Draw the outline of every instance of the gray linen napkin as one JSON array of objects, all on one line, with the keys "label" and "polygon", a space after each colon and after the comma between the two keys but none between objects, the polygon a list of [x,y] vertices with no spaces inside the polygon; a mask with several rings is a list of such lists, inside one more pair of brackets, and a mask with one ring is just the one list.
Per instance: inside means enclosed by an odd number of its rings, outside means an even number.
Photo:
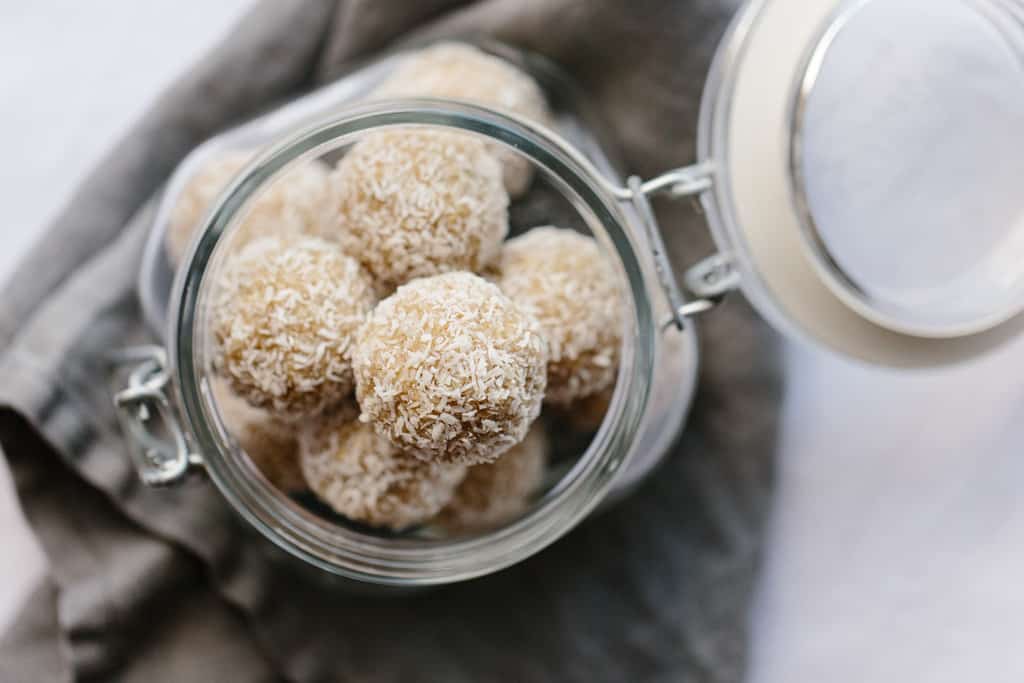
[{"label": "gray linen napkin", "polygon": [[[667,463],[625,503],[591,520],[542,554],[497,575],[404,598],[353,597],[293,567],[241,526],[210,484],[199,478],[169,490],[150,491],[139,484],[129,466],[97,360],[106,349],[146,339],[132,288],[154,193],[183,154],[210,134],[283,98],[323,82],[394,41],[470,33],[489,36],[548,55],[578,79],[610,123],[628,170],[646,176],[692,159],[698,97],[708,61],[734,4],[709,0],[666,2],[488,0],[474,3],[332,0],[264,2],[234,30],[225,43],[167,93],[96,171],[4,290],[0,310],[0,442],[11,466],[23,507],[48,556],[50,573],[0,644],[0,681],[112,680],[127,681],[273,680],[448,681],[522,680],[597,681],[738,681],[745,667],[747,612],[770,488],[779,381],[774,338],[737,297],[700,323],[704,354],[700,393],[685,435]],[[711,251],[705,231],[689,206],[657,206],[673,258],[681,266]]]}]

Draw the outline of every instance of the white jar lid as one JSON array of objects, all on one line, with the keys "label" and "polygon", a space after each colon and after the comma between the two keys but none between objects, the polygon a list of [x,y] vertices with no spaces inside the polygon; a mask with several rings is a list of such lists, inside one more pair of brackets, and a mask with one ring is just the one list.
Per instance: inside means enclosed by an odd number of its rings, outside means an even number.
[{"label": "white jar lid", "polygon": [[858,358],[891,365],[935,365],[967,358],[994,346],[1024,328],[1024,60],[1024,7],[1016,0],[769,0],[750,3],[742,10],[720,48],[705,95],[700,134],[701,161],[714,166],[714,187],[703,197],[717,242],[740,269],[742,289],[759,309],[776,326]]}]

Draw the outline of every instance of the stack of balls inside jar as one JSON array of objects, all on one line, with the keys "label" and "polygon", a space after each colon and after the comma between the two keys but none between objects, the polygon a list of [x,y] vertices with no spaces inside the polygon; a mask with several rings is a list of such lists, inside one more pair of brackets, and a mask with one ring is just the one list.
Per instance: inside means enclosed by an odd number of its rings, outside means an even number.
[{"label": "stack of balls inside jar", "polygon": [[[406,127],[369,132],[332,166],[318,160],[293,168],[256,196],[236,228],[227,261],[218,276],[210,313],[216,405],[231,435],[269,482],[288,495],[310,497],[347,521],[383,530],[435,529],[447,534],[479,531],[511,521],[525,511],[553,470],[552,431],[592,434],[601,422],[617,375],[624,307],[619,276],[590,236],[565,227],[520,225],[521,233],[509,239],[509,207],[530,189],[533,169],[525,157],[471,135],[432,128]],[[444,43],[408,55],[370,97],[430,96],[479,103],[546,124],[551,117],[543,94],[534,80],[508,63],[468,45]],[[192,177],[174,209],[166,237],[167,253],[177,263],[208,207],[252,155],[237,151],[212,158]]]}]

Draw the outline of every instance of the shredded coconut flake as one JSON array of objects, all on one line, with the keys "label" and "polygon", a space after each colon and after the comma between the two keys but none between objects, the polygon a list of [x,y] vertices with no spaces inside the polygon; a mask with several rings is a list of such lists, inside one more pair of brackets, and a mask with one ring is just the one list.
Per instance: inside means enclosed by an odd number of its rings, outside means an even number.
[{"label": "shredded coconut flake", "polygon": [[[333,218],[332,203],[332,187],[329,181],[329,167],[317,160],[299,165],[260,191],[238,225],[234,245],[239,248],[259,237],[298,235],[325,235],[333,231],[328,229]],[[165,239],[168,256],[175,265],[180,263],[193,236],[216,199],[252,157],[252,152],[234,151],[213,157],[200,167],[183,189],[171,213]]]},{"label": "shredded coconut flake", "polygon": [[217,408],[230,434],[258,469],[270,483],[285,493],[299,492],[307,488],[299,466],[297,440],[293,426],[275,418],[265,411],[252,407],[243,399],[236,395],[224,381],[216,380],[213,384],[213,393]]},{"label": "shredded coconut flake", "polygon": [[549,346],[547,402],[557,405],[567,406],[579,399],[604,390],[613,385],[619,361],[624,317],[624,301],[619,277],[592,238],[566,229],[546,226],[536,228],[507,242],[502,252],[500,286],[509,297],[539,321]]},{"label": "shredded coconut flake", "polygon": [[251,243],[227,264],[215,296],[212,317],[216,370],[225,377],[233,389],[250,403],[289,419],[314,416],[340,404],[353,390],[351,359],[353,336],[376,301],[371,281],[355,260],[343,254],[336,244],[308,237],[290,241],[267,237]]},{"label": "shredded coconut flake", "polygon": [[[508,62],[466,44],[449,42],[438,44],[406,56],[394,71],[371,95],[376,98],[431,97],[456,100],[485,106],[533,120],[545,125],[550,124],[551,116],[544,94],[534,79]],[[512,196],[519,196],[525,192],[532,178],[532,166],[528,159],[509,148],[497,143],[490,143],[488,147],[501,163],[505,187]]]},{"label": "shredded coconut flake", "polygon": [[470,467],[465,478],[456,490],[453,499],[442,511],[438,519],[443,526],[452,531],[470,531],[491,528],[515,519],[525,511],[530,500],[542,484],[549,451],[549,444],[543,428],[539,422],[535,422],[523,441],[499,457],[495,462],[477,465]]},{"label": "shredded coconut flake", "polygon": [[465,468],[458,465],[426,462],[404,453],[375,433],[370,426],[357,421],[347,422],[329,419],[307,425],[300,433],[300,462],[303,475],[314,493],[337,512],[351,519],[373,525],[399,530],[428,520],[450,501],[455,490],[465,475]]},{"label": "shredded coconut flake", "polygon": [[423,129],[401,129],[370,133],[343,157],[331,177],[338,200],[337,231],[344,250],[359,260],[387,292],[416,277],[458,270],[477,271],[496,258],[508,229],[508,196],[501,183],[500,168],[479,140],[466,134]]},{"label": "shredded coconut flake", "polygon": [[523,439],[530,425],[539,413],[545,386],[546,346],[536,320],[513,303],[494,285],[470,273],[452,273],[416,280],[399,288],[395,294],[381,302],[359,332],[353,359],[357,397],[362,411],[361,420],[372,423],[377,432],[407,452],[427,460],[471,464],[491,462]]}]

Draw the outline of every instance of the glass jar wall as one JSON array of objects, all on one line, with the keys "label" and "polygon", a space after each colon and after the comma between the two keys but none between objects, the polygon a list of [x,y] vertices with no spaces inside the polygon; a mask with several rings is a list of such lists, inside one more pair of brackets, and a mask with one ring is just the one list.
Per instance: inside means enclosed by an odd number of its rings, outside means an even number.
[{"label": "glass jar wall", "polygon": [[[423,585],[450,582],[495,571],[533,553],[558,538],[599,505],[612,501],[645,477],[664,456],[683,425],[695,385],[697,358],[695,336],[690,325],[679,329],[663,288],[643,202],[626,201],[611,164],[571,88],[551,65],[498,48],[547,85],[554,116],[541,126],[487,109],[445,101],[392,100],[376,103],[362,103],[369,81],[386,77],[389,58],[370,65],[326,90],[203,145],[184,165],[171,183],[148,249],[141,284],[144,306],[153,324],[165,323],[170,385],[181,415],[189,462],[201,465],[239,514],[277,545],[314,566],[358,581],[395,585]],[[209,315],[221,275],[244,240],[239,227],[274,182],[313,160],[333,164],[366,135],[400,130],[457,132],[477,139],[531,170],[529,190],[511,201],[509,212],[512,235],[539,225],[554,224],[593,236],[621,280],[627,306],[618,376],[604,413],[583,421],[546,408],[541,418],[551,438],[554,455],[540,490],[516,517],[484,531],[454,534],[440,525],[427,522],[398,533],[351,522],[308,495],[289,495],[256,467],[225,421],[218,391]],[[182,262],[175,287],[170,288],[165,235],[175,200],[206,159],[257,146],[264,150],[242,170],[216,204]],[[322,120],[294,134],[298,121]],[[588,306],[608,306],[608,301],[591,301]],[[337,113],[323,119],[324,109]]]}]

